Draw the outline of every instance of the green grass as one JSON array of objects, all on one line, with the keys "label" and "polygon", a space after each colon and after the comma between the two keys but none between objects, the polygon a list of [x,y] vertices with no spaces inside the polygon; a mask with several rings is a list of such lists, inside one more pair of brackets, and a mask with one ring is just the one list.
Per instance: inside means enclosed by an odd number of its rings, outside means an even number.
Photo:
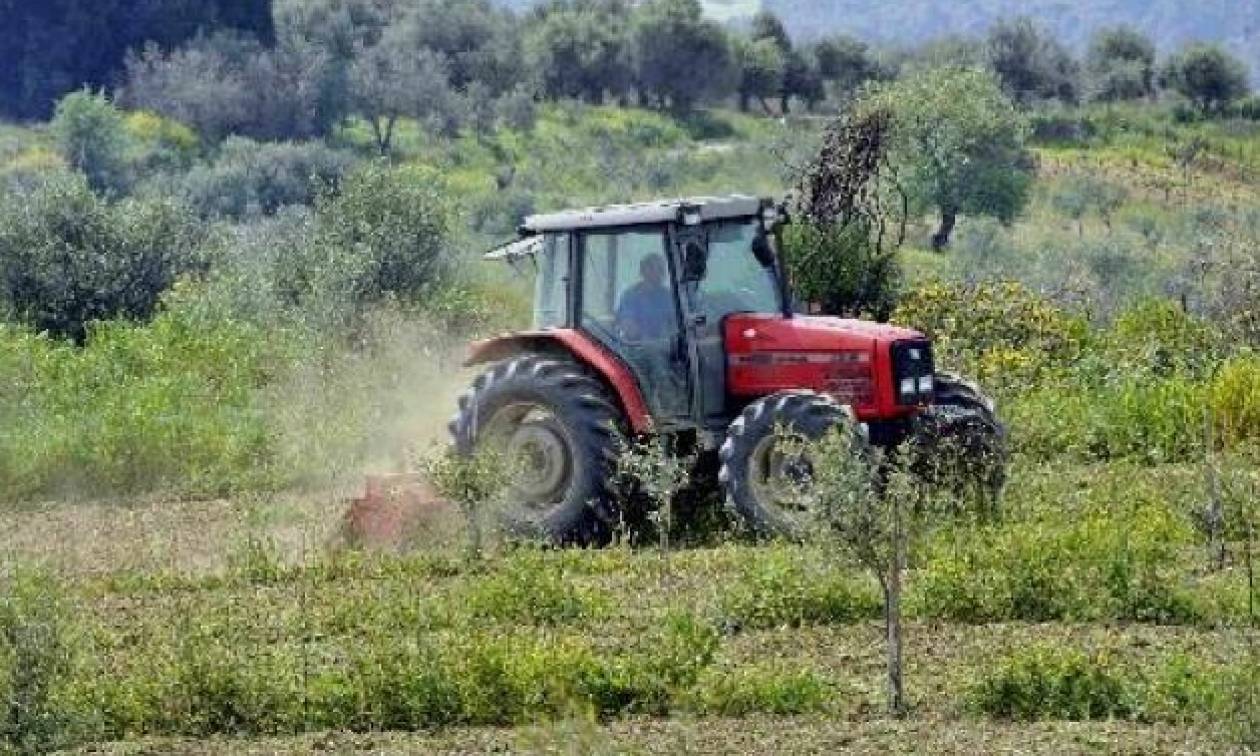
[{"label": "green grass", "polygon": [[[1246,447],[1260,437],[1260,368],[1233,337],[1218,354],[1232,359],[1215,377],[1202,355],[1218,356],[1217,323],[1169,316],[1170,307],[1130,306],[1183,280],[1205,237],[1225,228],[1247,241],[1260,134],[1247,123],[1177,124],[1155,109],[1089,110],[1096,136],[1082,143],[1038,146],[1042,174],[1033,204],[1010,227],[965,217],[949,254],[925,252],[931,217],[913,222],[902,262],[924,301],[909,323],[939,331],[939,357],[993,387],[1019,453],[998,520],[933,512],[913,546],[906,589],[909,719],[885,717],[880,589],[874,577],[823,548],[737,542],[675,552],[499,550],[472,561],[460,544],[420,542],[411,554],[369,554],[328,547],[344,502],[325,490],[368,469],[396,469],[398,448],[433,440],[467,376],[458,373],[445,327],[472,319],[509,328],[522,320],[527,286],[499,271],[476,274],[416,311],[385,307],[346,344],[223,317],[214,292],[190,284],[152,324],[107,324],[82,350],[0,326],[0,497],[22,505],[0,509],[0,727],[0,746],[35,751],[112,741],[111,750],[491,749],[543,750],[573,743],[650,751],[951,750],[1218,750],[1257,743],[1247,624],[1257,600],[1243,567],[1256,466]],[[401,123],[394,159],[440,171],[464,225],[451,251],[463,260],[508,233],[524,211],[701,192],[783,193],[782,155],[809,151],[819,126],[713,111],[683,123],[648,111],[544,105],[535,131],[439,139]],[[1209,560],[1203,514],[1209,492],[1203,414],[1212,414],[1229,560],[1219,568]],[[0,126],[0,173],[53,158],[42,130]],[[1091,182],[1128,191],[1112,215],[1066,216],[1072,192]],[[943,283],[995,277],[1024,283],[958,299]],[[366,156],[372,149],[363,124],[348,124],[337,140]],[[1201,156],[1183,173],[1174,150],[1202,138]],[[74,505],[68,500],[146,496],[148,504]],[[1194,305],[1220,282],[1214,278],[1186,295]]]},{"label": "green grass", "polygon": [[[0,609],[0,685],[21,693],[15,737],[43,746],[144,738],[275,737],[329,730],[375,731],[566,722],[589,711],[598,730],[643,716],[670,728],[689,718],[824,717],[809,727],[837,716],[869,723],[882,709],[882,628],[877,589],[869,575],[824,549],[787,545],[733,544],[674,552],[664,564],[654,549],[585,551],[496,550],[474,561],[457,546],[431,545],[409,555],[385,555],[286,545],[278,537],[291,528],[318,530],[322,507],[286,518],[257,519],[218,566],[171,570],[90,564],[88,573],[61,566],[58,576],[24,571]],[[1002,521],[981,526],[943,515],[914,548],[908,584],[908,678],[915,719],[966,728],[968,719],[1131,719],[1145,727],[1207,728],[1193,742],[1236,737],[1223,726],[1251,683],[1230,673],[1245,658],[1246,581],[1239,567],[1209,571],[1201,535],[1188,520],[1202,490],[1198,470],[1178,467],[1036,465],[1019,463]],[[41,553],[50,566],[67,543],[48,542]]]}]

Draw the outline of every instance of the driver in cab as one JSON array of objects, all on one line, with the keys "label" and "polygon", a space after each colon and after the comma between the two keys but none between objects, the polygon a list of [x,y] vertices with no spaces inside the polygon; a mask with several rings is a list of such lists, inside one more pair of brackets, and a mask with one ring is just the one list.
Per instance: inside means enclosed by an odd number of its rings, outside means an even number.
[{"label": "driver in cab", "polygon": [[665,258],[660,255],[648,255],[640,263],[640,281],[626,291],[622,296],[616,312],[616,322],[623,338],[633,342],[654,339],[666,338],[676,332],[677,328],[673,295],[665,285],[667,274]]}]

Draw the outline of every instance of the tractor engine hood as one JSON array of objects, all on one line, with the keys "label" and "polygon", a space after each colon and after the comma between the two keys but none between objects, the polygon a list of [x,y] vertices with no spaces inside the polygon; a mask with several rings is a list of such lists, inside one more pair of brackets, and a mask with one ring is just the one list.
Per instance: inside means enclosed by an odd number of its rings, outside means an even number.
[{"label": "tractor engine hood", "polygon": [[[917,390],[919,377],[933,374],[930,342],[916,330],[872,322],[829,317],[797,316],[789,319],[776,315],[751,314],[729,316],[724,323],[724,339],[727,355],[727,383],[730,394],[752,398],[792,389],[807,389],[827,394],[852,407],[863,421],[907,417],[932,400],[930,388],[921,395]],[[906,376],[915,378],[915,395],[898,395],[898,382]]]}]

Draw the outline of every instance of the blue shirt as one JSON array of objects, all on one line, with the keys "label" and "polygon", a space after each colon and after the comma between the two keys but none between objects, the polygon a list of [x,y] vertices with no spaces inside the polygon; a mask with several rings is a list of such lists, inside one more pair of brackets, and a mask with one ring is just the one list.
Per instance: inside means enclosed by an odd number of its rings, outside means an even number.
[{"label": "blue shirt", "polygon": [[669,289],[644,282],[640,282],[625,292],[622,297],[616,312],[616,322],[627,338],[638,339],[664,338],[674,335],[677,330],[677,321],[674,300]]}]

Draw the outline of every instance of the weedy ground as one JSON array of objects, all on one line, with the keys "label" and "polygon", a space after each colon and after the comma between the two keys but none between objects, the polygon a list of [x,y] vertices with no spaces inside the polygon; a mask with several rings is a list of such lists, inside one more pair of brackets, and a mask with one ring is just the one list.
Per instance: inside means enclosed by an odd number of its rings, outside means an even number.
[{"label": "weedy ground", "polygon": [[[0,751],[215,752],[399,751],[600,753],[913,751],[1210,752],[1260,748],[1260,645],[1254,619],[1260,599],[1245,558],[1256,529],[1257,465],[1242,443],[1260,438],[1260,366],[1242,349],[1217,373],[1201,327],[1158,307],[1125,311],[1143,297],[1177,295],[1206,314],[1230,311],[1207,296],[1240,275],[1216,247],[1254,249],[1256,135],[1108,110],[1102,134],[1088,143],[1039,146],[1042,180],[1027,215],[1009,228],[968,218],[949,256],[909,249],[907,323],[933,328],[943,356],[999,393],[1020,446],[1000,518],[979,520],[945,511],[920,514],[906,594],[909,714],[901,720],[885,715],[879,588],[866,573],[827,548],[753,543],[738,532],[676,538],[668,559],[652,544],[587,552],[494,547],[473,559],[463,540],[422,540],[402,554],[368,554],[344,548],[337,536],[349,491],[250,495],[189,503],[183,499],[222,492],[291,490],[292,476],[260,479],[254,454],[232,454],[240,437],[269,442],[275,459],[337,474],[299,477],[339,481],[367,464],[360,439],[329,445],[350,427],[369,439],[394,417],[385,447],[434,417],[399,411],[395,392],[413,396],[432,354],[354,361],[308,391],[241,383],[230,395],[250,400],[226,405],[201,392],[222,344],[237,345],[236,331],[187,346],[177,309],[153,327],[119,327],[82,354],[6,331],[17,365],[44,365],[39,386],[59,416],[32,413],[8,446],[32,493],[0,509]],[[654,116],[555,108],[520,152],[527,180],[516,198],[498,196],[494,155],[471,138],[435,147],[405,128],[399,137],[401,157],[432,162],[460,192],[482,200],[479,235],[508,232],[519,210],[628,196],[778,187],[770,146],[807,140],[743,117],[729,127],[730,150],[693,150],[701,140]],[[1004,286],[960,292],[936,280],[1012,279],[1074,307],[1070,316]],[[131,478],[173,482],[180,499],[85,501],[132,494]],[[170,445],[167,424],[136,419],[185,418],[203,442],[201,457]],[[35,136],[0,134],[5,160],[47,161]],[[1208,410],[1220,417],[1227,455],[1208,455],[1199,422]],[[60,497],[41,475],[60,481],[71,472],[76,502],[30,503],[31,496]],[[1207,461],[1220,469],[1221,528],[1204,517],[1213,487]],[[101,388],[79,393],[83,359],[100,365]],[[65,439],[74,471],[48,457],[52,437]],[[256,402],[282,396],[284,432]],[[178,381],[131,356],[154,353]],[[259,366],[236,376],[271,375],[258,340]],[[1226,541],[1223,563],[1209,545],[1215,531]],[[119,365],[140,365],[131,381],[118,381]],[[392,401],[356,403],[346,397],[383,394]],[[1180,164],[1179,149],[1206,145]],[[577,171],[567,157],[592,155]],[[1189,276],[1202,285],[1168,289]],[[644,139],[660,148],[644,161]],[[125,484],[102,490],[117,471]]]},{"label": "weedy ground", "polygon": [[936,513],[915,545],[907,599],[910,714],[899,721],[884,713],[881,606],[876,585],[865,573],[824,548],[752,543],[735,532],[711,537],[711,546],[679,546],[664,560],[655,546],[557,552],[497,545],[474,559],[460,543],[423,543],[402,554],[368,554],[335,545],[340,507],[335,497],[33,510],[3,515],[0,542],[12,591],[0,609],[11,682],[3,732],[17,750],[78,749],[118,752],[499,751],[601,753],[1037,750],[1149,752],[1216,751],[1255,744],[1259,692],[1243,543],[1231,542],[1225,567],[1213,566],[1195,516],[1204,501],[1198,466],[1073,465],[1019,461],[1000,520],[984,522]]}]

